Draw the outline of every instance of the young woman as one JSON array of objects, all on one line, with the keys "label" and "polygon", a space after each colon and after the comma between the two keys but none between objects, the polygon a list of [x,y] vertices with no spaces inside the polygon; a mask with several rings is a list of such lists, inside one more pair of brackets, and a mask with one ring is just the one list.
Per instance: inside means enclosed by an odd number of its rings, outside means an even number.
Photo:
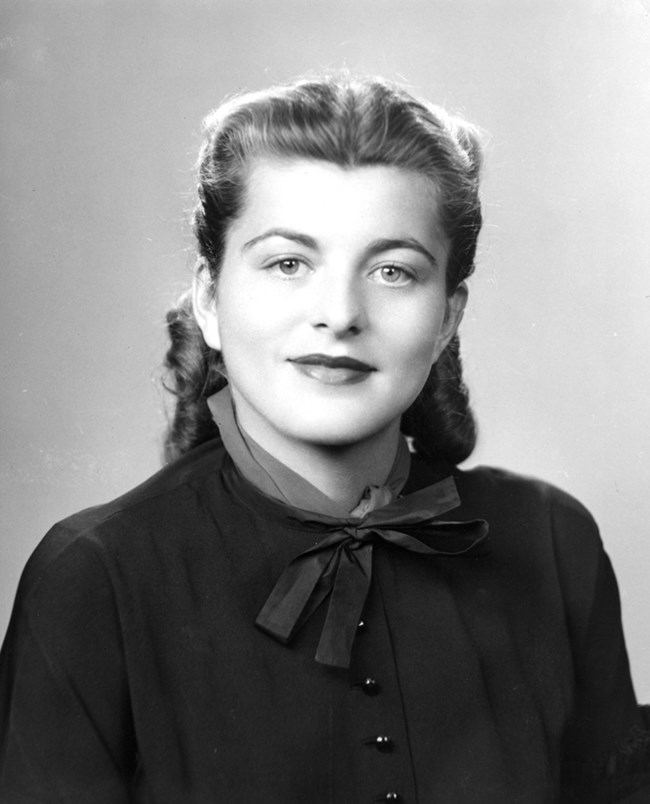
[{"label": "young woman", "polygon": [[458,470],[474,447],[474,425],[461,375],[458,335],[481,222],[478,138],[473,127],[380,81],[340,76],[302,82],[230,101],[208,119],[199,162],[198,203],[193,217],[199,256],[194,289],[168,317],[172,343],[167,359],[178,407],[167,440],[168,465],[148,482],[113,503],[85,511],[57,525],[40,544],[25,571],[1,658],[1,802],[229,802],[277,804],[579,802],[650,801],[650,736],[630,682],[615,579],[591,517],[579,503],[553,487],[494,469]]}]

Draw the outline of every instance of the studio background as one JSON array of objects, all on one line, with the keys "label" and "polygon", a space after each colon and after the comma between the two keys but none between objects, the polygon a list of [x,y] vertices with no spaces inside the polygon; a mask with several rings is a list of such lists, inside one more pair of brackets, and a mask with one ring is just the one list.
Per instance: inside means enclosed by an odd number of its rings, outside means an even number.
[{"label": "studio background", "polygon": [[289,79],[310,69],[346,66],[407,82],[415,91],[479,123],[489,134],[483,195],[486,223],[461,336],[467,378],[480,427],[480,444],[468,465],[487,462],[545,478],[579,497],[595,515],[618,576],[633,674],[640,699],[650,702],[650,156],[650,14],[639,0],[225,0],[49,0],[5,0],[0,15],[2,290],[1,298],[0,635],[4,634],[20,573],[32,549],[55,520],[126,491],[160,467],[165,411],[159,368],[165,348],[164,313],[190,280],[193,259],[187,213],[194,197],[192,172],[203,116],[229,93]]}]

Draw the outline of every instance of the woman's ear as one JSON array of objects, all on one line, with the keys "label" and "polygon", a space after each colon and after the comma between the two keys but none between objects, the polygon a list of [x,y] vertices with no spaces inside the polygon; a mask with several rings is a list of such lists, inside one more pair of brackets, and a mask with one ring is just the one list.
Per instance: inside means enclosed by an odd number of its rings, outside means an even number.
[{"label": "woman's ear", "polygon": [[221,342],[219,328],[219,322],[217,310],[217,301],[207,265],[201,260],[195,273],[192,291],[192,300],[194,316],[203,335],[204,340],[208,346],[217,351],[221,351]]},{"label": "woman's ear", "polygon": [[436,358],[437,359],[447,346],[456,333],[463,317],[464,311],[468,297],[468,289],[466,283],[462,281],[447,300],[447,308],[445,318],[440,333]]}]

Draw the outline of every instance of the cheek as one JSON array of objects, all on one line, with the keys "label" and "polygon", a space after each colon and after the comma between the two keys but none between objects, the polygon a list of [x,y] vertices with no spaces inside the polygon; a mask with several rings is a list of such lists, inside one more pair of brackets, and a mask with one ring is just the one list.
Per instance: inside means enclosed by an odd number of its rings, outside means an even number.
[{"label": "cheek", "polygon": [[428,372],[437,359],[441,350],[442,340],[442,327],[444,319],[444,310],[437,309],[438,305],[422,305],[420,308],[406,312],[394,319],[394,325],[389,336],[395,355],[403,362],[405,371],[410,369],[415,373]]},{"label": "cheek", "polygon": [[254,294],[247,292],[245,288],[234,288],[226,281],[220,288],[217,311],[219,324],[219,331],[224,351],[232,351],[247,347],[248,343],[253,343],[261,337],[260,332],[263,328],[265,311],[261,301],[255,298]]},{"label": "cheek", "polygon": [[231,380],[247,386],[254,387],[269,381],[274,377],[279,363],[286,349],[288,327],[286,317],[277,314],[278,308],[267,299],[252,295],[243,298],[239,296],[223,305],[220,317],[220,332],[223,359]]}]

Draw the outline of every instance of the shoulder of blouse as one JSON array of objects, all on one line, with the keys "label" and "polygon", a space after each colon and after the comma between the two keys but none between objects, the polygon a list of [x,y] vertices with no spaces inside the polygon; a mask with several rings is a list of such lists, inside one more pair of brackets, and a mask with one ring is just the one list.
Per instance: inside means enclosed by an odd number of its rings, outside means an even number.
[{"label": "shoulder of blouse", "polygon": [[513,565],[522,561],[532,570],[536,567],[540,570],[555,576],[561,587],[571,589],[583,599],[590,599],[595,577],[608,562],[596,522],[585,506],[574,497],[550,483],[538,479],[491,467],[478,467],[467,471],[456,471],[455,477],[462,504],[463,518],[484,518],[489,522],[492,548],[495,554]]},{"label": "shoulder of blouse", "polygon": [[456,479],[465,486],[469,494],[480,494],[500,500],[518,501],[520,499],[529,502],[537,499],[539,505],[555,505],[572,510],[577,514],[593,520],[589,512],[582,503],[570,494],[551,483],[536,477],[518,473],[501,468],[481,465],[470,469],[455,468]]},{"label": "shoulder of blouse", "polygon": [[74,563],[85,562],[94,563],[112,537],[122,538],[123,545],[139,527],[144,530],[158,528],[164,531],[175,521],[197,510],[202,487],[208,479],[218,473],[226,453],[220,438],[215,438],[199,446],[177,460],[165,466],[145,481],[112,501],[87,508],[58,522],[48,531],[32,553],[21,576],[19,593],[33,592],[55,564],[66,554],[75,553]]},{"label": "shoulder of blouse", "polygon": [[539,520],[549,523],[555,532],[561,534],[568,531],[574,534],[580,532],[591,540],[599,534],[594,518],[585,506],[570,494],[550,483],[537,478],[493,467],[479,466],[468,470],[456,469],[454,475],[463,504],[477,510],[482,508],[489,522],[489,513],[517,524]]}]

